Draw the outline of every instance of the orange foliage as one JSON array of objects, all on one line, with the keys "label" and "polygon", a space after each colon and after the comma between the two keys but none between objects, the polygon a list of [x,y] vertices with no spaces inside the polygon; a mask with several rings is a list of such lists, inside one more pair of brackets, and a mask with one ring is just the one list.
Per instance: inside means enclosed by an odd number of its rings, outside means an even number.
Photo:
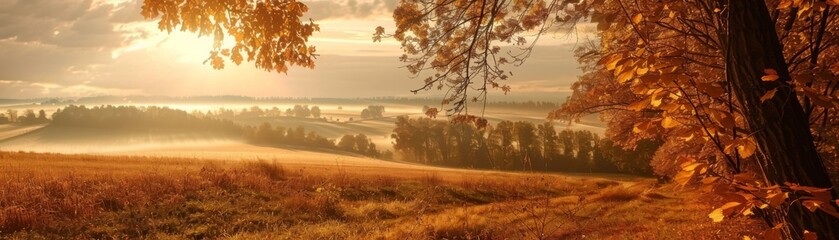
[{"label": "orange foliage", "polygon": [[[295,0],[280,0],[198,1],[175,0],[144,0],[142,15],[148,19],[159,18],[158,29],[171,32],[180,26],[179,30],[196,33],[200,36],[213,36],[214,40],[213,48],[207,61],[216,69],[224,68],[226,58],[238,65],[247,57],[246,61],[254,61],[256,67],[264,70],[285,73],[290,66],[314,67],[315,47],[308,45],[307,41],[314,31],[318,31],[320,27],[312,22],[306,23],[300,18],[309,10],[306,5]],[[232,37],[232,44],[225,46],[225,40]]]}]

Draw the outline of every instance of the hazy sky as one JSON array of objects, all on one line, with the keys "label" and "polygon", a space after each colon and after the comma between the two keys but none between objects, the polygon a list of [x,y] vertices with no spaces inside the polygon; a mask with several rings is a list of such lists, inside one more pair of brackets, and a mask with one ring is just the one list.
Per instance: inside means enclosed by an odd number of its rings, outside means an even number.
[{"label": "hazy sky", "polygon": [[[345,97],[410,96],[409,90],[420,86],[421,79],[412,79],[397,59],[401,54],[398,43],[391,40],[373,44],[371,36],[375,27],[380,25],[392,32],[391,12],[398,0],[350,0],[346,1],[314,0],[305,1],[310,7],[309,16],[320,24],[321,31],[316,33],[310,44],[317,46],[320,56],[314,70],[294,68],[286,75],[256,70],[250,62],[238,67],[229,63],[224,70],[213,70],[211,66],[203,64],[212,43],[211,38],[200,38],[191,33],[165,33],[157,30],[156,22],[144,20],[139,12],[142,0],[0,0],[0,98],[76,97],[106,95],[163,95],[170,96],[231,95],[297,97]],[[497,91],[490,94],[490,100],[523,99],[533,96],[551,97],[567,89],[579,73],[571,50],[577,38],[550,35],[542,38],[532,57],[525,66],[511,69],[515,76],[506,82],[514,88],[507,98]],[[425,96],[441,96],[442,92],[433,90]]]}]

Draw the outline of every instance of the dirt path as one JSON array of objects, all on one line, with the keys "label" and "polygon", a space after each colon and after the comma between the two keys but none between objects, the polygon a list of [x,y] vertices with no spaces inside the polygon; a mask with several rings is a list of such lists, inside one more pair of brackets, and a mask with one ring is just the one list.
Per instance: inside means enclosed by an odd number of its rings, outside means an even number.
[{"label": "dirt path", "polygon": [[43,128],[47,124],[28,125],[6,124],[2,124],[0,127],[0,142],[5,140],[23,135],[37,130]]}]

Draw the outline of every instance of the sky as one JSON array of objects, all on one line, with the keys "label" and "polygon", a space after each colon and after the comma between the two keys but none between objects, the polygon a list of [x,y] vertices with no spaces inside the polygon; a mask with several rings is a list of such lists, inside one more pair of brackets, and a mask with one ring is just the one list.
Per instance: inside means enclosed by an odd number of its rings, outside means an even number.
[{"label": "sky", "polygon": [[[414,96],[408,91],[421,86],[421,79],[412,77],[397,59],[402,53],[398,43],[390,38],[375,44],[371,38],[376,26],[383,26],[390,31],[394,30],[391,14],[398,0],[302,0],[311,8],[307,16],[320,25],[321,31],[314,34],[309,44],[316,46],[319,54],[315,69],[293,68],[286,74],[258,70],[250,62],[238,66],[229,63],[224,70],[215,70],[208,64],[203,64],[212,45],[212,39],[182,32],[165,33],[158,30],[155,20],[145,20],[140,14],[141,0],[0,0],[0,98],[46,98],[115,95],[189,96],[235,95],[261,97],[345,97]],[[507,82],[513,89],[506,97],[499,91],[490,92],[489,100],[561,100],[558,93],[569,92],[569,88],[580,72],[571,52],[579,38],[562,34],[551,34],[541,38],[526,65],[510,69],[515,75]],[[433,90],[418,95],[425,97],[441,97],[445,92]]]}]

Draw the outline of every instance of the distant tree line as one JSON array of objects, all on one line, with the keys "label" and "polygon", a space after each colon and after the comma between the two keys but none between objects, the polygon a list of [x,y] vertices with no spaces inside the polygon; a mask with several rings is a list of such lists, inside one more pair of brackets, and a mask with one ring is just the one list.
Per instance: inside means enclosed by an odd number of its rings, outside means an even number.
[{"label": "distant tree line", "polygon": [[524,171],[602,172],[620,172],[644,175],[652,175],[648,160],[660,144],[652,142],[632,150],[626,150],[614,145],[610,140],[602,139],[588,131],[578,131],[564,130],[557,132],[551,122],[540,124],[521,121],[517,122],[503,121],[480,130],[471,124],[457,123],[421,118],[398,117],[392,137],[395,141],[394,148],[404,160],[408,161],[441,166]]},{"label": "distant tree line", "polygon": [[263,123],[259,127],[245,126],[242,129],[242,135],[244,139],[253,144],[267,146],[275,146],[292,145],[344,151],[356,153],[374,158],[388,159],[392,159],[393,155],[392,151],[386,151],[382,152],[378,151],[376,145],[366,136],[362,134],[355,135],[344,135],[337,144],[332,140],[321,136],[313,131],[307,132],[303,126],[299,126],[295,128],[287,128],[280,126],[274,126],[268,123]]},{"label": "distant tree line", "polygon": [[555,102],[539,101],[528,101],[524,102],[514,101],[500,101],[496,102],[490,102],[486,104],[490,107],[497,108],[510,108],[523,109],[534,110],[555,109],[561,105]]},{"label": "distant tree line", "polygon": [[34,110],[25,110],[22,115],[16,110],[12,109],[8,109],[5,113],[0,113],[0,124],[17,123],[26,125],[47,123],[50,122],[44,110],[41,110],[36,114]]},{"label": "distant tree line", "polygon": [[90,108],[83,106],[70,105],[53,113],[53,120],[52,125],[60,126],[136,130],[181,130],[220,133],[234,135],[240,132],[239,127],[230,121],[211,118],[199,118],[184,111],[163,107],[109,106],[98,106]]},{"label": "distant tree line", "polygon": [[[287,97],[260,97],[238,96],[199,96],[181,97],[159,96],[98,96],[94,97],[87,97],[76,99],[51,99],[41,102],[42,105],[47,105],[84,104],[91,105],[125,103],[155,103],[164,102],[168,103],[199,104],[211,104],[215,103],[228,104],[234,103],[239,104],[266,103],[264,104],[287,104],[292,103],[296,104],[321,105],[361,105],[384,104],[413,105],[420,106],[425,105],[434,106],[439,104],[440,100],[436,98],[412,97],[377,97],[355,98],[309,98]],[[486,106],[494,108],[506,108],[513,107],[519,109],[524,108],[537,110],[552,110],[559,107],[559,102],[541,101],[489,101]],[[563,96],[557,99],[564,99]]]},{"label": "distant tree line", "polygon": [[234,120],[238,118],[276,117],[283,117],[281,116],[304,118],[310,118],[308,117],[319,119],[322,113],[320,108],[316,106],[309,107],[308,105],[296,105],[292,108],[289,108],[284,111],[280,110],[277,106],[269,109],[263,109],[256,106],[248,108],[244,108],[237,112],[237,111],[229,109],[221,108],[215,111],[208,111],[204,112],[200,111],[193,111],[192,114],[199,117],[205,117],[229,120]]}]

